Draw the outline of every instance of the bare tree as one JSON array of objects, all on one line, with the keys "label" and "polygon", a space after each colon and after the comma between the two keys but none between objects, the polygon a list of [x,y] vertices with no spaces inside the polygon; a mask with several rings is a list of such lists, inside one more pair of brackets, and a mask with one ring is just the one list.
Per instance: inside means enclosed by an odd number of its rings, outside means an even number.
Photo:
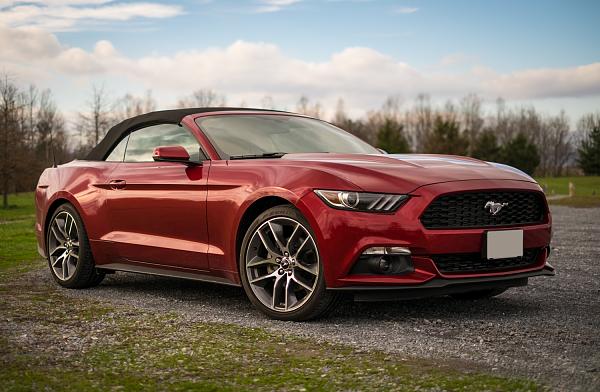
[{"label": "bare tree", "polygon": [[[447,100],[444,105],[444,108],[441,114],[438,111],[438,116],[440,116],[449,121],[455,123],[459,123],[459,116],[458,108],[452,100]],[[460,128],[460,124],[459,124],[459,128]]]},{"label": "bare tree", "polygon": [[581,148],[581,143],[589,134],[593,129],[600,126],[600,111],[594,113],[590,113],[586,114],[579,119],[577,123],[575,132],[573,134],[573,138],[572,142],[577,148]]},{"label": "bare tree", "polygon": [[261,108],[266,109],[275,109],[275,104],[273,99],[270,95],[266,95],[262,98],[261,103]]},{"label": "bare tree", "polygon": [[304,95],[302,95],[298,101],[296,107],[296,111],[301,114],[305,114],[308,115],[309,107],[309,98]]},{"label": "bare tree", "polygon": [[135,96],[129,93],[126,94],[115,102],[113,106],[113,110],[114,122],[116,123],[135,116],[156,110],[157,104],[155,99],[153,98],[151,90],[148,90],[143,97]]},{"label": "bare tree", "polygon": [[508,109],[503,99],[499,98],[497,101],[497,107],[495,119],[490,124],[489,129],[493,129],[501,145],[507,143],[521,133],[527,137],[527,139],[537,143],[541,132],[542,124],[542,116],[532,107],[522,107],[515,109]]},{"label": "bare tree", "polygon": [[558,176],[562,175],[565,166],[573,156],[574,152],[574,147],[572,142],[573,138],[570,130],[569,121],[564,112],[565,111],[561,111],[560,115],[550,118],[545,126],[550,142],[546,149],[541,150],[543,157],[549,161],[549,170],[545,174],[550,174],[554,176]]},{"label": "bare tree", "polygon": [[425,143],[429,136],[433,128],[434,122],[434,115],[429,96],[424,94],[417,95],[417,97],[413,111],[411,124],[412,124],[412,131],[414,135],[415,143],[415,151],[420,152],[424,151]]},{"label": "bare tree", "polygon": [[8,196],[19,166],[21,156],[20,149],[23,139],[19,127],[19,111],[22,109],[18,89],[9,79],[8,75],[4,74],[0,80],[0,184],[2,186],[3,204],[3,208],[8,208]]},{"label": "bare tree", "polygon": [[196,107],[222,107],[226,106],[226,100],[225,96],[218,93],[210,89],[198,89],[189,96],[183,98],[179,100],[177,105],[179,108]]},{"label": "bare tree", "polygon": [[348,116],[345,110],[345,103],[343,99],[344,98],[338,98],[336,105],[336,108],[332,122],[333,123],[339,126],[342,124],[346,123],[348,119]]},{"label": "bare tree", "polygon": [[381,125],[384,121],[385,116],[381,112],[380,110],[372,110],[367,112],[366,119],[362,122],[364,123],[363,132],[361,138],[374,146],[376,144],[378,131]]},{"label": "bare tree", "polygon": [[296,111],[301,114],[317,118],[321,118],[324,114],[322,105],[318,102],[311,104],[307,96],[302,95],[299,100],[296,107]]},{"label": "bare tree", "polygon": [[386,119],[397,121],[399,121],[401,117],[401,104],[402,106],[401,99],[397,96],[388,96],[384,102],[381,108],[382,115]]},{"label": "bare tree", "polygon": [[475,94],[469,94],[463,98],[460,103],[461,119],[464,131],[469,139],[469,153],[472,153],[473,146],[475,146],[478,136],[483,127],[484,123],[482,112],[482,99]]},{"label": "bare tree", "polygon": [[360,119],[356,120],[351,119],[347,114],[345,110],[345,104],[343,99],[339,98],[337,102],[335,113],[331,122],[340,128],[358,137],[359,138],[368,142],[374,142],[375,140],[374,135],[370,134],[370,131],[367,127],[364,121]]},{"label": "bare tree", "polygon": [[106,133],[114,121],[111,116],[109,99],[104,87],[93,86],[92,91],[92,98],[87,104],[86,111],[79,113],[79,127],[87,145],[92,147],[98,144],[100,140]]},{"label": "bare tree", "polygon": [[30,84],[28,91],[24,95],[25,110],[26,123],[23,124],[23,126],[26,130],[26,142],[30,147],[34,146],[36,142],[35,125],[35,120],[36,106],[38,102],[38,91],[36,87]]},{"label": "bare tree", "polygon": [[64,119],[57,111],[56,106],[52,99],[52,95],[50,90],[46,90],[41,93],[36,125],[37,140],[38,138],[37,147],[38,151],[44,155],[46,164],[54,161],[57,150],[62,151],[59,141],[64,133]]}]

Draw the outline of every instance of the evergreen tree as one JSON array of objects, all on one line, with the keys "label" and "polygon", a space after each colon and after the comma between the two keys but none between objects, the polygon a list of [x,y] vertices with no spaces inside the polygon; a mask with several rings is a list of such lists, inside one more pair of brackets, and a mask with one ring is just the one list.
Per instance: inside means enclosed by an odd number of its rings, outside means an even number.
[{"label": "evergreen tree", "polygon": [[497,162],[500,157],[500,153],[501,149],[498,142],[497,138],[495,134],[492,130],[485,130],[479,134],[475,141],[472,151],[472,157],[480,159],[486,161]]},{"label": "evergreen tree", "polygon": [[506,143],[502,148],[500,152],[500,162],[517,168],[532,176],[540,162],[540,156],[537,147],[526,137],[524,133],[520,132],[518,135]]},{"label": "evergreen tree", "polygon": [[439,115],[435,120],[434,126],[432,132],[428,134],[425,142],[424,149],[426,153],[431,153],[457,155],[467,155],[469,144],[468,138],[461,134],[458,123],[450,119],[444,119]]},{"label": "evergreen tree", "polygon": [[410,152],[409,144],[404,134],[403,125],[391,118],[386,118],[379,130],[377,136],[377,147],[382,149],[389,153],[405,153]]},{"label": "evergreen tree", "polygon": [[600,175],[600,125],[595,125],[586,136],[582,142],[578,150],[579,157],[578,160],[579,165],[586,175]]}]

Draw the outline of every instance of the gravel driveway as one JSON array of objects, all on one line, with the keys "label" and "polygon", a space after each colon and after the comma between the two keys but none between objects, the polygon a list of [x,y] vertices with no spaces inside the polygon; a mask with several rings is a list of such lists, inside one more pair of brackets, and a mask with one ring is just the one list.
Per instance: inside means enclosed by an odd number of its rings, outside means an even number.
[{"label": "gravel driveway", "polygon": [[[471,302],[460,302],[447,298],[440,298],[392,303],[346,303],[327,319],[309,323],[280,322],[269,320],[253,309],[240,289],[224,286],[142,275],[119,273],[109,276],[102,285],[94,289],[80,291],[64,290],[69,296],[91,297],[112,303],[146,308],[157,312],[172,311],[192,320],[225,322],[291,333],[315,339],[349,344],[361,350],[374,349],[395,353],[401,357],[433,358],[458,366],[537,379],[559,390],[600,390],[600,209],[580,209],[557,207],[552,209],[554,220],[554,251],[550,262],[558,269],[555,277],[531,278],[529,286],[513,289],[494,299]],[[38,272],[48,279],[47,271]]]}]

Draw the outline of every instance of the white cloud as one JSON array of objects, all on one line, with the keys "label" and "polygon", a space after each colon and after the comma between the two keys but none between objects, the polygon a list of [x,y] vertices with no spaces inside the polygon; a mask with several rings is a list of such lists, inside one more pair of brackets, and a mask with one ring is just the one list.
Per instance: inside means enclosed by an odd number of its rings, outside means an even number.
[{"label": "white cloud", "polygon": [[298,3],[303,0],[259,0],[260,5],[255,10],[255,12],[260,13],[268,13],[280,11],[284,8],[294,4]]},{"label": "white cloud", "polygon": [[402,14],[411,14],[417,12],[419,9],[415,7],[399,7],[394,10],[395,13]]},{"label": "white cloud", "polygon": [[55,0],[43,1],[39,0],[25,3],[19,2],[5,2],[8,7],[3,8],[0,13],[0,24],[13,27],[35,26],[51,31],[59,31],[81,29],[91,22],[97,23],[115,21],[125,21],[137,18],[167,18],[176,16],[183,13],[181,6],[156,3],[139,2],[127,3],[116,3],[104,0]]},{"label": "white cloud", "polygon": [[102,4],[111,2],[114,0],[0,0],[0,7],[9,6],[26,3],[33,4],[38,4],[46,6],[67,5],[85,5]]},{"label": "white cloud", "polygon": [[444,56],[440,61],[440,65],[445,66],[452,66],[462,64],[466,62],[470,62],[473,58],[473,57],[465,55],[464,53],[454,53]]},{"label": "white cloud", "polygon": [[494,91],[498,94],[521,99],[526,98],[573,97],[600,94],[600,63],[594,63],[586,65],[559,69],[546,68],[517,71],[510,74],[498,75],[483,81],[483,87],[490,91]]},{"label": "white cloud", "polygon": [[389,95],[411,97],[424,92],[439,98],[457,98],[473,91],[491,100],[499,96],[512,100],[553,99],[579,97],[600,97],[600,63],[565,68],[529,69],[504,74],[482,66],[459,70],[440,68],[424,71],[371,48],[351,47],[332,54],[326,61],[312,62],[286,55],[276,46],[268,43],[237,41],[228,46],[182,51],[172,54],[132,57],[120,52],[108,41],[99,41],[91,51],[65,46],[53,35],[36,28],[9,28],[0,26],[0,62],[4,69],[27,81],[41,85],[58,79],[89,86],[90,81],[109,80],[108,87],[123,95],[132,85],[139,91],[152,88],[158,97],[176,98],[199,88],[210,88],[228,96],[232,105],[243,101],[256,106],[264,95],[270,95],[279,106],[293,109],[299,96],[304,94],[333,108],[338,97],[344,97],[350,110],[375,108]]}]

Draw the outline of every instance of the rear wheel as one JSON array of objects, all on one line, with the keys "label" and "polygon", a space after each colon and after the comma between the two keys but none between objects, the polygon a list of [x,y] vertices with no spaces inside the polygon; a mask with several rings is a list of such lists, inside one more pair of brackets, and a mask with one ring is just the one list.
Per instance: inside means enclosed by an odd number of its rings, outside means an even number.
[{"label": "rear wheel", "polygon": [[494,289],[481,290],[462,293],[451,294],[451,297],[455,299],[462,300],[473,300],[491,298],[495,296],[499,295],[505,292],[509,288],[496,288]]},{"label": "rear wheel", "polygon": [[46,233],[46,244],[49,267],[54,278],[61,286],[69,288],[84,288],[98,285],[104,277],[104,273],[96,269],[86,231],[81,218],[73,206],[69,204],[63,204],[53,214]]},{"label": "rear wheel", "polygon": [[278,206],[265,211],[251,225],[245,235],[242,245],[239,262],[242,285],[251,302],[260,310],[271,318],[298,321],[316,318],[326,314],[336,305],[339,295],[326,290],[323,272],[323,266],[314,236],[307,221],[296,209],[290,206]]}]

